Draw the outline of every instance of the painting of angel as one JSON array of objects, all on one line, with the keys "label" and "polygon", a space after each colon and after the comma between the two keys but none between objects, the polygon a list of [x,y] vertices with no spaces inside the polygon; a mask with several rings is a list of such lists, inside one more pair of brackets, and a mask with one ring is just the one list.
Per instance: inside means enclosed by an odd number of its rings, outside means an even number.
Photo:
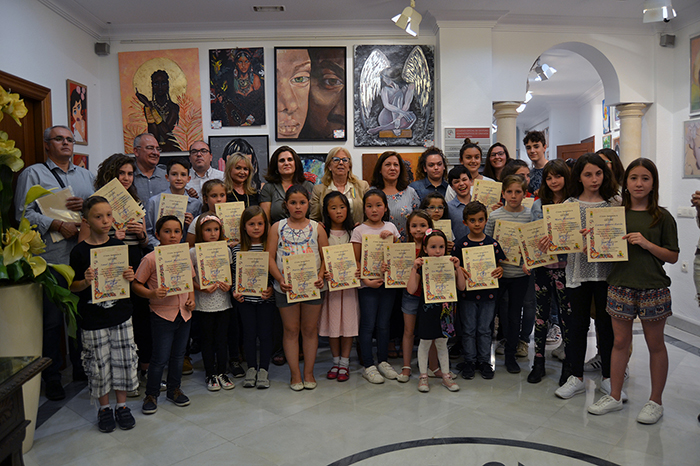
[{"label": "painting of angel", "polygon": [[434,140],[434,112],[433,107],[434,85],[434,48],[429,46],[392,45],[386,46],[374,46],[358,45],[354,51],[354,65],[355,101],[354,110],[355,132],[355,146],[422,146]]}]

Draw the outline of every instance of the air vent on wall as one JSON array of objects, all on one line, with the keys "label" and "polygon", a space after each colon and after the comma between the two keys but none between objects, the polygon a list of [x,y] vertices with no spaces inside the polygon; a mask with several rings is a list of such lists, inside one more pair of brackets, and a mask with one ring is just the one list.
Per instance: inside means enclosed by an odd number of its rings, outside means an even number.
[{"label": "air vent on wall", "polygon": [[284,12],[285,10],[285,6],[254,6],[252,7],[254,12],[266,13],[277,12]]}]

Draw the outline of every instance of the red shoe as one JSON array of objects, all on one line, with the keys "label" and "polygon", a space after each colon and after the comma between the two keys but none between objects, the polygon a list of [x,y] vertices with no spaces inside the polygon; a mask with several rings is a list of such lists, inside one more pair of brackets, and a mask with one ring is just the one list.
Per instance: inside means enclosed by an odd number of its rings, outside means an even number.
[{"label": "red shoe", "polygon": [[337,377],[337,381],[342,382],[349,380],[349,373],[348,368],[344,367],[340,367],[338,371]]},{"label": "red shoe", "polygon": [[337,378],[338,376],[339,370],[339,366],[335,366],[335,365],[328,371],[327,376],[327,378],[333,380]]}]

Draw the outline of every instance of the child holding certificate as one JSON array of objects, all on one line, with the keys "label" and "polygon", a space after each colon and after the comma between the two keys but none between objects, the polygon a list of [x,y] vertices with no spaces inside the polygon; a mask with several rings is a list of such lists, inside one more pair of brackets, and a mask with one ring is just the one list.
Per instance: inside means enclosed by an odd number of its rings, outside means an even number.
[{"label": "child holding certificate", "polygon": [[[195,312],[199,317],[202,358],[205,370],[205,382],[209,391],[217,391],[221,389],[229,390],[234,388],[234,384],[229,378],[226,373],[228,357],[227,350],[227,332],[232,306],[230,290],[231,282],[217,281],[207,286],[203,285],[204,269],[204,264],[199,262],[195,246],[190,251],[190,256],[197,272],[193,283],[195,291]],[[223,230],[220,219],[211,213],[198,216],[195,226],[195,243],[215,242],[224,241]],[[222,263],[229,271],[231,262],[231,250],[226,246],[226,256]]]},{"label": "child holding certificate", "polygon": [[[209,213],[216,216],[216,204],[225,203],[227,198],[224,182],[218,179],[213,179],[205,182],[202,186],[202,215]],[[195,245],[196,223],[198,216],[192,220],[187,232],[187,241],[191,248]]]},{"label": "child holding certificate", "polygon": [[[270,256],[270,272],[274,278],[275,300],[281,314],[283,325],[283,346],[291,374],[290,388],[295,391],[315,389],[317,385],[313,371],[318,345],[318,323],[322,301],[322,297],[301,302],[289,302],[287,293],[294,289],[292,284],[286,278],[291,271],[293,276],[305,276],[304,270],[285,271],[283,257],[301,254],[313,254],[316,266],[315,281],[302,283],[307,287],[324,288],[324,267],[321,255],[321,248],[328,245],[327,235],[323,228],[319,227],[318,223],[307,218],[309,206],[309,192],[304,186],[296,184],[286,190],[284,207],[289,213],[289,218],[283,219],[271,226],[267,249],[272,252]],[[300,331],[303,339],[304,365],[304,376],[303,381],[299,363],[299,337]]]},{"label": "child holding certificate", "polygon": [[[393,290],[386,290],[381,272],[376,270],[378,278],[362,279],[362,285],[358,292],[360,311],[359,343],[361,351],[361,362],[364,367],[362,376],[371,383],[376,384],[384,383],[386,377],[391,380],[397,379],[398,374],[388,362],[389,324],[396,294]],[[361,264],[363,235],[379,235],[382,240],[392,237],[395,243],[400,237],[399,232],[395,225],[389,221],[389,211],[386,196],[383,191],[373,188],[366,193],[363,198],[364,222],[353,230],[350,241],[353,245],[357,262]],[[374,365],[374,359],[372,349],[372,338],[376,328],[377,339],[377,354],[378,366]]]},{"label": "child holding certificate", "polygon": [[[421,203],[419,209],[427,211],[434,222],[442,220],[450,222],[449,226],[451,229],[450,211],[447,203],[445,199],[441,194],[435,192],[427,195]],[[453,237],[452,232],[449,232],[448,242],[448,247],[450,251],[454,246]]]},{"label": "child holding certificate", "polygon": [[[451,377],[449,367],[449,355],[447,347],[448,338],[455,335],[454,322],[456,302],[432,303],[427,303],[423,300],[419,309],[416,329],[416,333],[420,340],[418,351],[418,363],[420,374],[418,388],[420,392],[429,392],[428,375],[428,355],[431,344],[434,342],[437,349],[442,377],[442,384],[450,391],[458,391],[459,387]],[[407,287],[408,293],[414,293],[421,288],[421,277],[424,257],[443,257],[447,251],[447,239],[442,231],[428,229],[423,242],[420,256],[416,259],[412,268]],[[466,286],[465,277],[459,266],[459,260],[454,257],[449,257],[455,269],[456,286],[458,290],[464,290]]]},{"label": "child holding certificate", "polygon": [[[118,299],[93,303],[91,286],[96,286],[94,282],[98,272],[90,267],[92,249],[125,245],[122,241],[109,237],[109,232],[113,225],[112,210],[107,200],[103,197],[93,196],[84,202],[82,215],[89,228],[89,237],[74,247],[70,255],[70,264],[76,273],[70,289],[78,294],[78,324],[81,331],[83,350],[81,355],[83,367],[87,375],[91,399],[99,401],[98,427],[101,432],[112,432],[118,426],[122,429],[131,429],[135,424],[134,418],[126,404],[127,392],[138,389],[137,358],[131,318],[132,308],[131,299]],[[117,403],[114,413],[109,405],[109,393],[113,387],[115,391]],[[132,282],[135,274],[130,266],[122,272],[122,278]]]},{"label": "child holding certificate", "polygon": [[658,173],[655,164],[648,159],[640,158],[631,162],[625,171],[622,193],[627,232],[624,238],[629,243],[628,250],[629,260],[625,262],[616,262],[608,278],[607,311],[611,316],[614,333],[614,344],[611,357],[611,392],[589,407],[588,411],[593,414],[602,414],[623,409],[622,386],[632,338],[632,325],[636,315],[640,318],[650,355],[651,387],[651,396],[637,417],[637,423],[654,424],[663,416],[662,395],[668,373],[668,357],[664,340],[664,328],[667,317],[671,315],[670,280],[663,268],[664,263],[676,263],[679,253],[676,221],[670,213],[658,205]]},{"label": "child holding certificate", "polygon": [[[233,296],[238,302],[238,311],[243,327],[243,345],[248,366],[243,383],[244,388],[256,387],[260,389],[269,388],[270,384],[268,375],[269,365],[272,356],[273,338],[273,322],[276,312],[271,277],[269,273],[264,279],[264,289],[260,296],[246,295],[239,294],[234,287]],[[269,223],[263,209],[259,206],[250,206],[244,210],[241,216],[241,242],[233,247],[233,260],[234,278],[240,265],[237,261],[239,252],[245,252],[266,253]],[[257,344],[258,340],[260,354],[258,363],[257,352]]]},{"label": "child holding certificate", "polygon": [[[359,317],[357,292],[355,288],[327,292],[321,309],[321,315],[319,323],[319,335],[328,337],[333,358],[333,365],[327,374],[327,378],[343,382],[349,380],[349,360],[353,337],[358,336],[359,324]],[[347,197],[339,191],[333,191],[324,196],[322,209],[325,229],[328,233],[328,242],[330,246],[349,243],[354,224],[350,212],[350,206]],[[326,270],[326,279],[331,280],[330,273]],[[356,275],[359,279],[359,267]]]}]

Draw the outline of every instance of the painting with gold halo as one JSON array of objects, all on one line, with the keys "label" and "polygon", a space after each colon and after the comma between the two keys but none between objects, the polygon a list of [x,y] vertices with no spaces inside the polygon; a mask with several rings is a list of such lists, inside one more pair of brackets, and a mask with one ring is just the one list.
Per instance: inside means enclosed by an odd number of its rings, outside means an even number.
[{"label": "painting with gold halo", "polygon": [[124,153],[133,153],[133,139],[141,133],[148,132],[154,134],[163,153],[187,151],[192,142],[203,139],[198,49],[181,49],[132,52],[122,52],[118,53],[120,76],[120,84],[124,141]]},{"label": "painting with gold halo", "polygon": [[690,67],[691,74],[690,85],[691,90],[690,103],[690,115],[693,116],[700,115],[700,35],[690,38],[690,60],[691,58]]}]

